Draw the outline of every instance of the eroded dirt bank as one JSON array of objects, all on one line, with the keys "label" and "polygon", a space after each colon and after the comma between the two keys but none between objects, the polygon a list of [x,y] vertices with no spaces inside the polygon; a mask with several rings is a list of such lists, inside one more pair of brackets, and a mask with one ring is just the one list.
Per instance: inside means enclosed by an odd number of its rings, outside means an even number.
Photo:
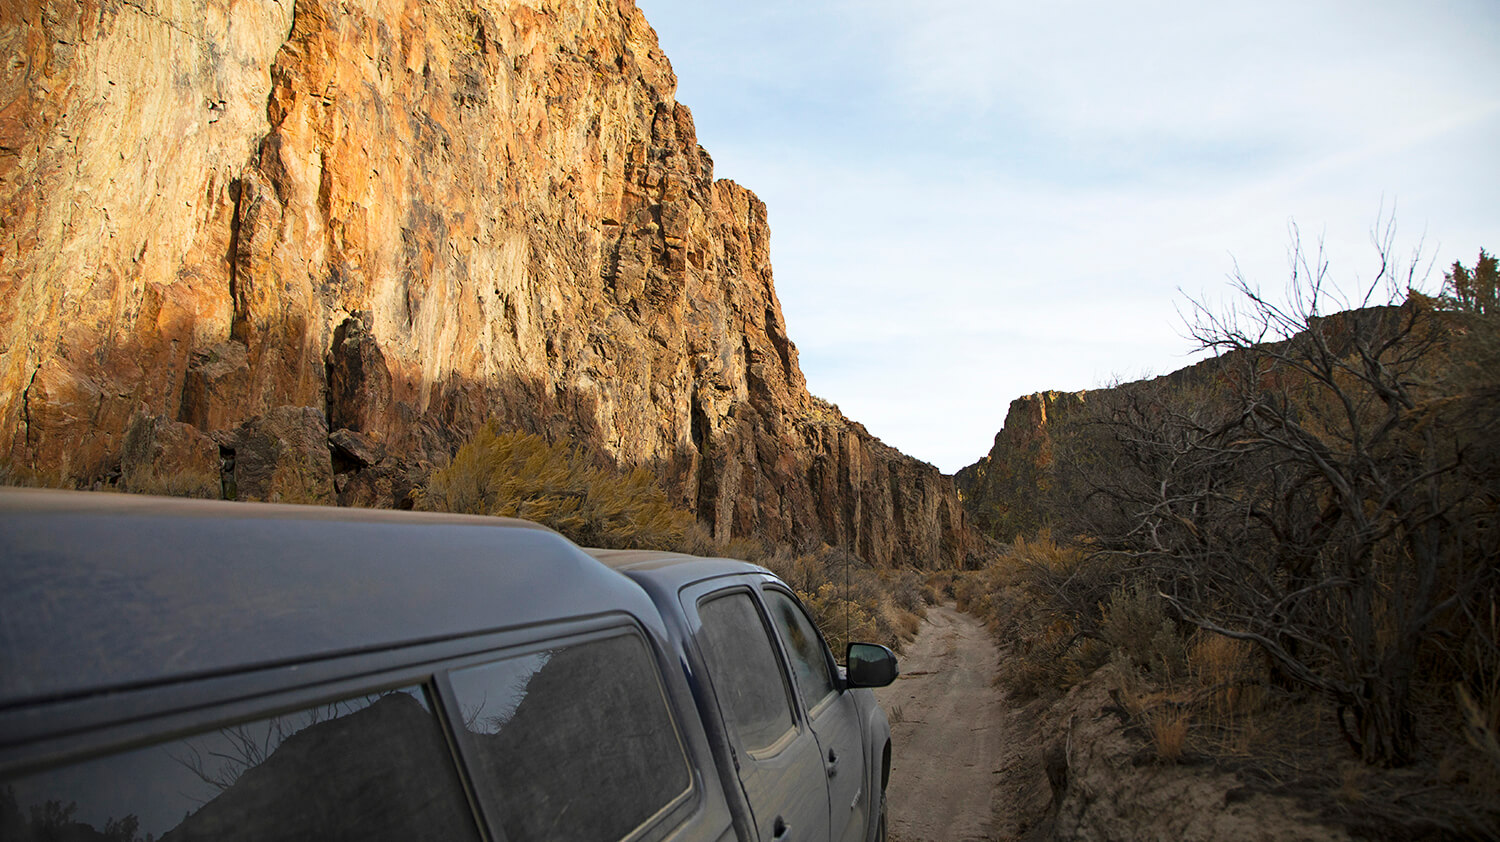
[{"label": "eroded dirt bank", "polygon": [[1042,813],[1050,796],[1036,783],[1041,780],[1029,727],[1016,710],[1009,710],[1001,691],[993,685],[998,659],[997,647],[980,622],[948,605],[930,607],[917,638],[900,658],[902,676],[892,686],[876,692],[892,720],[893,758],[888,798],[890,836],[898,841],[1014,839],[1026,823],[1024,816]]},{"label": "eroded dirt bank", "polygon": [[994,683],[1001,656],[991,636],[976,618],[959,612],[952,603],[930,608],[917,638],[900,658],[902,678],[876,693],[892,720],[893,758],[888,800],[890,838],[896,842],[946,842],[950,840],[1066,840],[1070,842],[1119,842],[1169,839],[1193,842],[1216,840],[1299,840],[1303,842],[1339,842],[1349,835],[1325,825],[1296,801],[1247,786],[1230,772],[1204,764],[1201,757],[1188,764],[1163,763],[1155,755],[1140,723],[1133,727],[1117,700],[1124,684],[1114,666],[1102,669],[1050,706],[1043,702],[1017,703]]}]

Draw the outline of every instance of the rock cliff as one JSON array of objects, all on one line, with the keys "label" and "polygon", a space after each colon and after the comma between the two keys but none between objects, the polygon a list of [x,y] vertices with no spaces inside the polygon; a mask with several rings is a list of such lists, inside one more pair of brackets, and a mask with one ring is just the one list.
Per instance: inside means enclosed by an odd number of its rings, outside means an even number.
[{"label": "rock cliff", "polygon": [[954,477],[974,528],[1000,541],[1010,542],[1019,534],[1030,535],[1046,524],[1045,506],[1052,461],[1052,429],[1059,420],[1082,406],[1087,393],[1047,391],[1025,396],[1012,401],[1002,428],[996,435],[991,452],[977,462],[958,471]]},{"label": "rock cliff", "polygon": [[[0,438],[13,468],[90,485],[140,473],[120,462],[127,431],[161,459],[159,442],[184,441],[194,465],[210,439],[223,455],[224,485],[246,497],[278,497],[288,474],[301,497],[370,505],[398,505],[410,483],[484,421],[578,441],[606,460],[648,467],[720,537],[754,534],[777,540],[827,540],[878,563],[953,564],[966,554],[965,520],[948,477],[887,447],[808,392],[773,289],[766,208],[751,192],[714,174],[654,33],[630,0],[8,0],[0,15],[0,302]],[[330,453],[306,455],[320,436],[332,442]],[[287,469],[284,453],[306,456]]]}]

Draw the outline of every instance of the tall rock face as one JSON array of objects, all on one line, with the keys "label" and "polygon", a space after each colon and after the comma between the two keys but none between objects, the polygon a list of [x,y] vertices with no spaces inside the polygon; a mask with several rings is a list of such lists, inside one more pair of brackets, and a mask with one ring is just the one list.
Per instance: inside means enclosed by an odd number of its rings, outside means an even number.
[{"label": "tall rock face", "polygon": [[1044,505],[1049,486],[1052,461],[1052,431],[1059,421],[1083,406],[1087,393],[1047,391],[1025,396],[1012,401],[1002,428],[996,435],[991,451],[977,462],[960,470],[954,477],[973,526],[983,533],[1000,541],[1009,542],[1019,535],[1030,535],[1045,525]]},{"label": "tall rock face", "polygon": [[393,504],[402,484],[369,473],[438,463],[483,421],[574,440],[618,464],[647,466],[720,537],[754,534],[777,540],[828,540],[878,563],[953,564],[966,554],[965,520],[950,479],[887,447],[808,392],[773,289],[765,206],[731,181],[717,181],[652,30],[630,0],[73,0],[15,0],[0,10],[0,294],[0,438],[12,466],[89,484],[117,475],[125,430],[137,416],[191,424],[219,442],[226,467],[274,409],[308,406],[322,415],[277,414],[333,439],[334,480],[345,502]]}]

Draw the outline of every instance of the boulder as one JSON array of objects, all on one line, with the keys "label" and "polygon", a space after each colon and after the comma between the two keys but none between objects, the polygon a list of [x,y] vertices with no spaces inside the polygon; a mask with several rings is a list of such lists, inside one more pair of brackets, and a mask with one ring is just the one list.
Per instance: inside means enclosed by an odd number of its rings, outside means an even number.
[{"label": "boulder", "polygon": [[378,343],[361,317],[357,315],[347,318],[334,332],[328,359],[328,420],[331,428],[378,434],[385,429],[384,418],[392,403],[392,376]]},{"label": "boulder", "polygon": [[133,417],[124,437],[121,453],[120,489],[133,493],[217,499],[222,493],[220,448],[213,440],[193,426],[164,417],[138,413]]},{"label": "boulder", "polygon": [[279,407],[245,422],[235,430],[231,447],[233,468],[230,473],[234,499],[273,502],[332,504],[336,502],[327,423],[322,411],[310,407]]}]

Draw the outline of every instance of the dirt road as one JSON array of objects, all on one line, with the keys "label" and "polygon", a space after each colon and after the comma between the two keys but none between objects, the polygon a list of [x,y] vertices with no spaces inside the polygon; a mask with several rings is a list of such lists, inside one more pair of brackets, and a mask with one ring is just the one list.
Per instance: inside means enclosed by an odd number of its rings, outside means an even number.
[{"label": "dirt road", "polygon": [[993,641],[978,621],[948,605],[930,607],[919,635],[900,658],[901,676],[892,686],[876,691],[892,722],[893,760],[888,795],[888,819],[891,838],[897,842],[928,842],[1014,838],[1013,816],[1040,793],[1013,792],[1016,767],[1027,765],[1031,747],[1018,711],[1007,711],[1000,690],[993,686],[998,654]]}]

